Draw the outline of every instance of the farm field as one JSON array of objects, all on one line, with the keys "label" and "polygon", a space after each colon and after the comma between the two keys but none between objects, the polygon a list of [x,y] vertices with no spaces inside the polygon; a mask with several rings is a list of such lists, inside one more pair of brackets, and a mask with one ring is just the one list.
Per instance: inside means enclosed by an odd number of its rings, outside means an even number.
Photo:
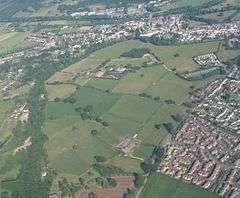
[{"label": "farm field", "polygon": [[[206,79],[202,80],[192,81],[187,81],[182,79],[178,77],[173,73],[171,72],[166,73],[163,77],[159,79],[159,81],[152,85],[147,89],[145,91],[146,93],[151,95],[155,97],[159,97],[164,100],[173,100],[176,104],[180,105],[185,101],[186,101],[189,96],[189,92],[192,90],[191,87],[193,87],[193,89],[197,88],[201,87],[205,85],[210,81],[214,79],[216,77],[210,77]],[[170,90],[175,90],[173,91],[168,91]]]},{"label": "farm field", "polygon": [[202,4],[210,2],[210,0],[190,0],[192,1],[186,0],[176,0],[175,2],[167,5],[165,5],[162,7],[160,8],[163,10],[167,10],[179,8],[183,7],[187,5],[190,5],[194,7],[197,6],[201,6]]},{"label": "farm field", "polygon": [[240,51],[239,49],[227,49],[229,50],[224,49],[223,45],[221,45],[219,52],[217,54],[220,60],[224,62],[226,62],[232,59],[237,57],[238,55],[239,57]]},{"label": "farm field", "polygon": [[168,197],[175,198],[217,198],[217,197],[214,193],[208,192],[198,187],[194,186],[190,184],[184,183],[181,181],[173,179],[160,173],[156,173],[150,176],[146,186],[144,192],[141,197],[142,198],[164,198]]},{"label": "farm field", "polygon": [[76,86],[75,85],[67,84],[62,84],[58,85],[46,85],[46,89],[49,94],[48,95],[48,99],[51,101],[55,99],[56,98],[63,98],[69,95],[71,95],[71,93],[72,93],[76,90]]},{"label": "farm field", "polygon": [[[61,175],[65,176],[70,180],[80,174],[85,174],[87,170],[92,168],[96,155],[105,156],[107,164],[124,167],[126,171],[130,171],[134,170],[139,173],[139,161],[121,156],[119,151],[114,146],[123,138],[137,136],[141,143],[133,150],[131,154],[140,159],[147,158],[151,154],[153,147],[164,142],[165,139],[171,136],[162,124],[167,123],[171,123],[175,128],[180,124],[171,117],[177,114],[184,118],[187,109],[181,104],[189,99],[188,93],[194,89],[202,86],[209,81],[216,78],[215,76],[203,80],[195,81],[187,81],[178,77],[171,69],[176,68],[177,71],[188,71],[197,69],[199,66],[193,61],[192,57],[210,52],[215,52],[218,46],[218,42],[213,42],[175,46],[157,46],[135,40],[131,40],[122,42],[95,52],[83,60],[57,73],[47,80],[46,86],[48,93],[47,117],[46,132],[48,136],[48,141],[46,146],[50,161],[50,165]],[[85,71],[91,71],[108,59],[107,64],[120,67],[126,64],[131,64],[135,66],[140,66],[140,69],[127,73],[120,79],[110,79],[80,76],[75,75]],[[149,48],[154,55],[163,61],[165,66],[161,64],[156,64],[146,67],[141,67],[146,58],[120,58],[121,54],[135,48],[144,48]],[[85,108],[90,109],[90,115],[94,117],[90,119],[82,119],[82,113]],[[51,85],[48,83],[61,82],[64,84]],[[57,102],[52,101],[57,97],[61,98],[61,101]],[[65,101],[67,95],[71,99],[70,102]],[[69,84],[72,83],[78,84],[78,88]],[[86,150],[84,156],[80,150]],[[169,99],[174,103],[168,104]],[[94,130],[95,135],[90,134]],[[161,126],[156,129],[156,125]],[[180,55],[175,57],[176,53]],[[148,95],[144,97],[143,93]],[[102,120],[97,122],[96,119]],[[105,122],[104,126],[101,122]]]},{"label": "farm field", "polygon": [[222,22],[229,17],[234,13],[237,11],[234,10],[229,10],[231,11],[219,12],[213,13],[202,15],[197,16],[200,18],[212,20],[216,20],[218,22]]},{"label": "farm field", "polygon": [[32,43],[25,40],[27,36],[27,33],[23,32],[10,32],[12,33],[8,33],[1,35],[0,36],[0,55],[3,54],[11,52],[15,50],[16,50],[20,49],[24,47],[25,48],[32,45]]},{"label": "farm field", "polygon": [[[110,60],[109,64],[115,63],[113,65],[119,66],[127,64],[131,64],[135,66],[140,66],[147,59],[118,58],[122,53],[134,48],[149,48],[155,55],[157,57],[163,61],[166,66],[170,69],[176,69],[176,72],[192,71],[200,67],[193,61],[192,57],[203,54],[216,51],[219,43],[217,42],[208,42],[204,43],[180,45],[168,46],[156,46],[149,43],[144,43],[140,41],[134,40],[128,40],[103,49],[96,51],[86,58],[74,64],[59,72],[57,72],[46,81],[48,83],[60,82],[65,83],[73,82],[82,85],[87,85],[102,89],[102,84],[108,84],[105,89],[110,89],[117,93],[139,93],[143,91],[148,88],[151,84],[158,80],[166,71],[163,67],[156,65],[156,68],[152,67],[140,70],[135,73],[130,73],[120,80],[119,83],[104,79],[100,80],[92,78],[79,78],[78,75],[79,73],[84,72],[91,71],[104,62]],[[178,54],[178,56],[174,55]]]}]

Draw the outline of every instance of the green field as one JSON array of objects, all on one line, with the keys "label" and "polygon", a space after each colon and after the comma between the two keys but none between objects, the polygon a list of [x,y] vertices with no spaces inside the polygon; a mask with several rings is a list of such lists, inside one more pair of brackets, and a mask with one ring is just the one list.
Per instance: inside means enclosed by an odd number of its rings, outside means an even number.
[{"label": "green field", "polygon": [[22,48],[25,48],[32,45],[32,43],[27,41],[26,42],[27,34],[28,33],[22,32],[10,32],[12,33],[7,33],[3,35],[0,35],[0,55],[3,54],[11,52],[13,52]]},{"label": "green field", "polygon": [[[189,95],[189,93],[191,90],[191,86],[194,86],[194,89],[197,88],[201,87],[205,85],[210,81],[214,79],[216,77],[211,77],[203,80],[191,81],[187,81],[180,78],[173,73],[169,72],[166,74],[161,78],[155,84],[150,86],[145,92],[153,96],[159,96],[161,99],[165,100],[169,100],[169,99],[174,101],[178,104],[180,105],[181,104],[188,99]],[[170,91],[173,90],[175,91]]]},{"label": "green field", "polygon": [[[219,42],[211,42],[195,44],[167,46],[157,46],[135,40],[128,40],[97,51],[85,59],[64,69],[63,72],[58,72],[50,78],[47,82],[73,82],[81,86],[75,90],[68,89],[69,84],[61,84],[62,88],[55,91],[49,91],[49,96],[53,99],[57,92],[63,97],[69,95],[75,100],[73,104],[61,102],[48,102],[47,109],[47,117],[46,132],[48,136],[47,149],[51,167],[55,169],[60,175],[65,176],[70,180],[76,177],[80,174],[86,174],[87,170],[91,169],[94,160],[94,156],[101,155],[108,159],[106,163],[122,167],[127,171],[139,171],[139,160],[131,160],[127,157],[119,156],[119,151],[114,150],[113,145],[117,144],[121,138],[137,134],[141,144],[133,151],[132,155],[143,159],[149,157],[154,146],[160,144],[170,135],[163,126],[164,123],[172,123],[175,128],[179,123],[172,119],[172,115],[179,114],[184,118],[187,109],[181,104],[189,99],[189,92],[196,88],[203,86],[207,82],[216,78],[215,76],[205,79],[197,81],[187,81],[178,77],[171,69],[176,68],[178,72],[195,70],[200,67],[193,61],[192,57],[210,52],[216,51]],[[84,71],[88,71],[95,68],[106,60],[110,61],[106,64],[113,64],[117,67],[130,63],[135,66],[140,66],[140,69],[126,74],[119,80],[103,79],[92,77],[80,77],[74,78],[77,73]],[[122,53],[128,51],[133,48],[144,48],[149,48],[159,58],[164,62],[164,65],[157,64],[146,67],[141,67],[146,58],[133,59],[131,58],[118,58]],[[93,120],[82,120],[80,113],[75,111],[76,108],[83,108],[90,105],[95,116],[106,122],[107,127]],[[172,100],[176,104],[167,104],[165,100]],[[93,136],[90,132],[97,129],[97,134]],[[142,92],[148,94],[148,97],[141,96]],[[160,128],[155,127],[160,124]],[[173,56],[177,53],[179,56]]]},{"label": "green field", "polygon": [[217,196],[213,193],[205,191],[193,185],[185,183],[181,181],[173,179],[160,173],[157,173],[150,176],[146,186],[144,192],[141,197],[142,198],[168,198],[166,197],[173,198],[216,198]]},{"label": "green field", "polygon": [[[96,51],[86,58],[68,67],[62,71],[55,74],[46,81],[50,83],[58,81],[61,82],[73,82],[82,85],[90,86],[104,90],[109,89],[117,93],[141,93],[161,78],[167,70],[158,64],[154,67],[143,69],[134,73],[130,73],[118,82],[109,80],[101,80],[92,78],[78,78],[77,74],[84,71],[91,71],[105,61],[110,59],[110,64],[114,64],[117,66],[123,66],[130,63],[135,66],[140,66],[146,59],[142,58],[138,59],[124,58],[118,58],[122,53],[128,51],[133,48],[148,48],[159,58],[163,61],[167,68],[172,69],[176,69],[177,72],[191,71],[200,68],[193,60],[194,56],[216,51],[218,46],[218,42],[211,42],[191,44],[181,45],[159,46],[153,45],[149,43],[145,43],[135,40],[128,40],[103,49]],[[175,56],[177,53],[179,56]]]},{"label": "green field", "polygon": [[12,101],[7,101],[3,100],[0,96],[0,140],[3,140],[8,137],[11,133],[12,125],[10,121],[11,119],[9,118],[13,110],[14,106],[14,102]]},{"label": "green field", "polygon": [[174,1],[174,3],[172,3],[165,5],[161,7],[161,10],[165,10],[163,11],[167,10],[179,8],[187,6],[193,6],[191,7],[201,6],[202,4],[210,2],[210,0],[178,0]]},{"label": "green field", "polygon": [[216,20],[218,22],[222,22],[229,17],[234,13],[236,12],[235,10],[231,10],[229,11],[221,12],[217,12],[203,15],[199,15],[198,17],[203,19]]}]

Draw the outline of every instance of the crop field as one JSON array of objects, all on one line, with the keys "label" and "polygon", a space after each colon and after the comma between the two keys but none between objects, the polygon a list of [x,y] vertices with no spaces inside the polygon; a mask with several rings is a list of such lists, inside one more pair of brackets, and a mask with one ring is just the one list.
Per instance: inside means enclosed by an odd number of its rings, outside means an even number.
[{"label": "crop field", "polygon": [[24,47],[27,47],[32,45],[32,43],[25,40],[27,36],[27,33],[21,32],[10,32],[12,33],[7,33],[3,35],[0,35],[0,55],[6,53],[10,52],[11,51],[20,49]]},{"label": "crop field", "polygon": [[190,184],[184,183],[181,181],[173,179],[160,173],[159,174],[155,174],[150,176],[147,184],[143,194],[142,194],[141,198],[164,198],[168,197],[175,198],[216,198],[217,196],[213,193],[204,190],[198,187],[194,186]]}]

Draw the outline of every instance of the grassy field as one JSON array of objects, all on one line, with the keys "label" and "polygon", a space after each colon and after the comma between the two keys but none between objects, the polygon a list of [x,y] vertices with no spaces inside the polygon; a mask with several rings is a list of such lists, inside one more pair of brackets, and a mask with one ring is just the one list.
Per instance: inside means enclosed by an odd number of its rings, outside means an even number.
[{"label": "grassy field", "polygon": [[145,92],[151,95],[156,97],[157,96],[164,100],[169,100],[169,99],[174,101],[179,105],[186,101],[189,96],[189,92],[191,91],[191,86],[194,86],[194,88],[198,88],[204,85],[215,78],[215,77],[202,80],[192,81],[187,81],[180,78],[173,73],[169,72],[166,74],[161,78],[160,78],[158,82],[148,88]]},{"label": "grassy field", "polygon": [[216,20],[218,22],[223,22],[223,21],[237,11],[233,10],[230,10],[230,11],[221,12],[217,12],[203,15],[200,15],[198,16],[199,18]]},{"label": "grassy field", "polygon": [[[161,143],[170,135],[163,126],[163,123],[171,122],[175,127],[179,124],[171,118],[173,114],[185,115],[186,108],[181,104],[189,98],[188,92],[192,90],[191,86],[198,87],[203,86],[206,82],[215,78],[214,77],[200,81],[188,81],[181,79],[169,70],[175,67],[177,71],[186,71],[193,70],[199,67],[191,57],[217,50],[218,42],[213,42],[174,46],[158,46],[134,40],[129,40],[97,51],[85,59],[57,73],[50,78],[48,82],[62,81],[63,82],[73,82],[81,85],[78,90],[68,89],[63,83],[62,87],[51,91],[48,86],[49,98],[55,98],[50,94],[64,94],[60,96],[72,95],[75,100],[73,104],[61,102],[48,102],[47,109],[47,118],[46,131],[49,139],[46,147],[49,155],[50,164],[60,175],[64,175],[70,179],[76,177],[80,174],[85,174],[94,162],[94,155],[104,155],[107,159],[107,163],[119,166],[129,171],[140,171],[139,166],[139,162],[120,155],[113,147],[121,138],[137,134],[141,143],[132,154],[137,157],[146,158],[151,154],[154,145]],[[136,66],[140,66],[146,60],[143,58],[136,59],[126,58],[118,58],[122,53],[128,51],[133,48],[143,48],[141,47],[150,48],[152,52],[164,62],[165,67],[161,64],[139,69],[135,72],[127,74],[119,80],[101,79],[84,77],[73,79],[77,73],[90,70],[95,68],[106,60],[110,59],[109,64],[114,64],[118,67],[130,63]],[[83,108],[90,105],[95,115],[99,117],[109,125],[105,126],[92,120],[82,120],[79,112],[74,111],[79,107]],[[174,100],[176,104],[167,104],[164,100]],[[141,93],[147,93],[151,97],[143,97],[138,95]],[[97,130],[97,134],[93,136],[90,130]],[[156,124],[160,125],[159,130],[155,126]],[[155,100],[154,97],[159,97],[159,100]],[[178,53],[178,57],[173,56]]]},{"label": "grassy field", "polygon": [[[136,73],[132,73],[125,76],[119,83],[107,80],[102,80],[86,78],[78,78],[78,77],[73,80],[79,72],[90,71],[94,69],[98,66],[105,61],[110,59],[110,62],[107,64],[114,64],[117,66],[123,66],[130,63],[135,66],[141,65],[147,59],[141,58],[137,59],[123,58],[118,58],[122,53],[128,51],[133,48],[148,48],[159,58],[160,58],[169,69],[173,69],[175,68],[177,72],[191,71],[200,67],[191,59],[195,56],[212,52],[216,51],[218,46],[218,42],[212,42],[182,45],[160,46],[153,45],[148,43],[144,43],[136,40],[131,40],[122,42],[106,48],[97,51],[92,54],[86,58],[72,65],[61,71],[56,73],[46,81],[49,83],[56,82],[56,81],[63,82],[73,82],[82,85],[87,85],[102,89],[110,89],[117,93],[139,93],[145,90],[161,77],[166,71],[160,66],[150,68],[142,69]],[[175,56],[177,53],[179,56]],[[106,84],[106,88],[104,87]]]},{"label": "grassy field", "polygon": [[[155,54],[158,57],[163,61],[166,66],[172,69],[174,68],[179,72],[187,71],[191,71],[196,69],[200,67],[193,61],[193,57],[199,55],[206,54],[210,52],[214,52],[216,51],[218,46],[218,42],[206,42],[204,43],[199,43],[189,44],[179,45],[161,46],[157,46],[149,44],[147,44],[149,47]],[[180,55],[176,57],[175,56],[176,54]]]},{"label": "grassy field", "polygon": [[194,186],[190,184],[184,183],[181,181],[173,179],[160,173],[151,175],[149,179],[143,194],[142,194],[141,198],[167,198],[165,197],[174,198],[216,198],[217,196],[213,193],[208,192],[203,190],[198,187]]},{"label": "grassy field", "polygon": [[165,10],[163,11],[167,10],[174,9],[187,6],[193,6],[193,7],[197,6],[201,6],[202,4],[210,2],[210,0],[177,0],[172,3],[165,5],[162,7],[161,6],[161,10]]},{"label": "grassy field", "polygon": [[155,66],[143,69],[135,73],[131,73],[127,75],[122,79],[120,81],[115,87],[113,90],[113,92],[118,93],[133,93],[137,94],[141,93],[153,84],[158,81],[161,77],[165,75],[166,71],[163,67],[158,65],[159,66]]},{"label": "grassy field", "polygon": [[63,98],[69,95],[71,95],[71,93],[72,93],[76,90],[76,86],[75,85],[67,84],[61,84],[59,85],[46,85],[46,89],[48,93],[48,99],[51,101],[55,99],[56,98]]},{"label": "grassy field", "polygon": [[24,47],[24,48],[32,45],[32,43],[25,40],[27,36],[27,33],[21,32],[10,32],[12,33],[7,33],[3,35],[0,35],[0,55],[5,53],[12,52],[16,50],[20,49]]},{"label": "grassy field", "polygon": [[6,101],[1,98],[0,99],[0,142],[2,139],[2,141],[11,134],[12,125],[11,124],[9,120],[10,120],[9,118],[12,112],[14,107],[14,103],[11,101]]},{"label": "grassy field", "polygon": [[240,50],[238,49],[232,49],[232,50],[230,49],[226,50],[222,44],[220,48],[220,49],[217,55],[218,55],[219,59],[224,62],[226,62],[238,56],[239,56],[240,52]]}]

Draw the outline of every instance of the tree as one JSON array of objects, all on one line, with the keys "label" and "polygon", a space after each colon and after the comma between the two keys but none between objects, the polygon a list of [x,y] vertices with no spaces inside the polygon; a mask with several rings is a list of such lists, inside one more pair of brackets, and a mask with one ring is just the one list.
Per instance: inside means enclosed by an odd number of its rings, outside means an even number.
[{"label": "tree", "polygon": [[98,131],[96,129],[92,129],[94,130],[91,130],[91,134],[94,136],[97,135]]},{"label": "tree", "polygon": [[97,198],[97,196],[94,192],[90,192],[88,195],[88,198]]},{"label": "tree", "polygon": [[164,123],[163,125],[168,132],[173,135],[175,133],[175,129],[172,123],[168,122],[169,123]]},{"label": "tree", "polygon": [[104,121],[102,123],[103,126],[108,127],[109,126],[108,122]]},{"label": "tree", "polygon": [[80,185],[82,185],[83,186],[85,181],[84,178],[80,177],[79,176],[79,180],[78,178]]},{"label": "tree", "polygon": [[95,160],[98,162],[105,162],[106,160],[107,159],[103,156],[97,155],[98,156],[94,156]]},{"label": "tree", "polygon": [[159,130],[161,128],[161,124],[155,124],[154,127]]},{"label": "tree", "polygon": [[116,187],[117,185],[117,183],[115,179],[110,177],[108,179],[107,177],[108,184],[112,187]]},{"label": "tree", "polygon": [[60,102],[62,100],[58,97],[57,96],[54,100],[54,102]]}]

